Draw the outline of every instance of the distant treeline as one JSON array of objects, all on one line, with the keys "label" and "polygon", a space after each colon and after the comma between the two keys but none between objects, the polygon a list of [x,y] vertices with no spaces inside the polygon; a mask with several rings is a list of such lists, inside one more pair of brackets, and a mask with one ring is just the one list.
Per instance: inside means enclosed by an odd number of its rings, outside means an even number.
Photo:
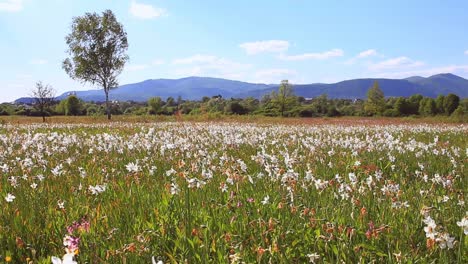
[{"label": "distant treeline", "polygon": [[[263,96],[260,100],[250,97],[244,99],[232,98],[224,98],[220,95],[209,97],[204,97],[200,100],[185,100],[180,97],[176,99],[171,97],[164,100],[159,97],[150,98],[147,102],[111,102],[111,115],[173,115],[177,114],[192,115],[208,114],[231,115],[256,115],[294,117],[324,117],[347,116],[380,116],[393,117],[416,116],[433,116],[437,115],[452,116],[464,121],[468,115],[468,98],[460,99],[456,94],[440,95],[435,99],[417,94],[409,97],[399,97],[385,98],[377,83],[368,90],[368,99],[331,99],[324,95],[313,98],[306,98],[294,95],[292,87],[286,80],[281,83],[279,90]],[[47,116],[58,115],[79,116],[84,115],[93,116],[106,114],[106,105],[102,102],[85,102],[73,95],[61,101],[55,101],[47,110]],[[42,116],[35,104],[0,104],[0,115],[11,115]]]},{"label": "distant treeline", "polygon": [[[287,103],[283,115],[294,117],[370,116],[374,115],[394,117],[417,115],[427,116],[442,115],[459,115],[468,114],[468,99],[461,100],[458,96],[451,94],[445,96],[439,96],[435,99],[416,95],[410,97],[386,98],[383,111],[379,113],[371,113],[365,110],[366,100],[336,99],[331,99],[324,95],[314,98],[295,97]],[[227,115],[252,115],[281,116],[281,107],[275,99],[268,95],[259,100],[252,98],[239,99],[233,98],[224,98],[220,96],[206,97],[198,101],[169,98],[163,100],[158,97],[151,98],[148,102],[112,102],[111,107],[111,114],[116,115],[173,115],[177,113],[188,115],[195,115],[207,113],[217,113]],[[84,115],[93,116],[106,114],[104,102],[85,102],[72,95],[66,99],[56,103],[48,110],[48,115],[65,115],[74,116]],[[0,115],[11,115],[40,116],[34,105],[2,103],[0,107]]]}]

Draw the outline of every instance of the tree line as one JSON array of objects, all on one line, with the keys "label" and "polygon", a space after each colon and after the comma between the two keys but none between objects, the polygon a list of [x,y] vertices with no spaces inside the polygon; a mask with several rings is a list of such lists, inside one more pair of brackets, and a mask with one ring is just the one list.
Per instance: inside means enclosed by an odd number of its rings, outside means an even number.
[{"label": "tree line", "polygon": [[[252,97],[243,98],[224,98],[220,95],[210,97],[206,96],[199,100],[186,100],[180,97],[176,98],[170,97],[164,99],[160,97],[152,97],[146,102],[111,102],[107,105],[103,102],[85,102],[72,93],[66,99],[59,101],[50,100],[50,93],[45,93],[49,98],[41,98],[41,94],[52,87],[38,83],[34,93],[37,97],[35,102],[30,105],[0,104],[0,115],[50,116],[55,115],[80,116],[112,115],[173,115],[177,114],[192,115],[210,114],[219,115],[255,115],[293,117],[324,117],[347,116],[380,116],[393,117],[416,116],[452,116],[465,119],[468,115],[468,98],[460,99],[456,94],[440,95],[434,99],[417,94],[409,97],[394,97],[386,98],[377,82],[368,90],[367,99],[338,99],[328,98],[326,94],[313,98],[306,98],[294,95],[294,88],[288,81],[284,79],[277,90],[265,95],[260,100]],[[109,105],[109,112],[106,110]]]}]

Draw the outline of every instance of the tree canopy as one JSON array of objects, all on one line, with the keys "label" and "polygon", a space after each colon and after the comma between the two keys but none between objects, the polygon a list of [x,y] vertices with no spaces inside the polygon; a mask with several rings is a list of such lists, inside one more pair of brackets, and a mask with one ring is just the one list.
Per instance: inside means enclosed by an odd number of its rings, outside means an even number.
[{"label": "tree canopy", "polygon": [[380,114],[382,114],[385,109],[385,99],[383,91],[381,90],[377,81],[375,81],[372,87],[368,90],[367,95],[367,100],[364,107],[366,112],[371,115]]},{"label": "tree canopy", "polygon": [[129,58],[126,53],[128,48],[127,35],[122,24],[119,23],[111,10],[106,10],[100,15],[96,13],[87,13],[83,16],[73,18],[70,34],[66,36],[66,42],[69,48],[67,53],[71,56],[65,59],[62,66],[66,72],[70,77],[83,83],[88,83],[94,85],[98,85],[103,88],[106,96],[106,106],[108,119],[111,118],[109,99],[109,90],[118,86],[117,77],[122,71]]}]

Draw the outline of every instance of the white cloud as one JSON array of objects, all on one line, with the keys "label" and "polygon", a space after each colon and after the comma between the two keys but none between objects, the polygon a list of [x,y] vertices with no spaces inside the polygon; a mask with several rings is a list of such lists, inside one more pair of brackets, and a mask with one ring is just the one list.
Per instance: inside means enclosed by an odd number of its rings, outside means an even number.
[{"label": "white cloud", "polygon": [[0,11],[13,12],[17,12],[22,10],[23,8],[23,0],[0,0]]},{"label": "white cloud", "polygon": [[245,50],[245,52],[249,55],[254,55],[259,53],[270,52],[277,53],[286,51],[289,47],[289,43],[288,41],[280,40],[267,40],[269,41],[264,41],[248,42],[240,44],[239,47]]},{"label": "white cloud", "polygon": [[125,67],[127,71],[133,72],[135,71],[139,71],[147,69],[149,66],[146,64],[130,64]]},{"label": "white cloud", "polygon": [[154,7],[151,5],[147,4],[137,3],[136,1],[132,1],[131,3],[129,12],[134,16],[141,19],[152,19],[160,17],[165,16],[167,15],[167,11],[165,9],[161,8]]},{"label": "white cloud", "polygon": [[186,66],[183,68],[177,68],[174,72],[179,76],[205,76],[225,78],[232,79],[240,79],[244,78],[247,72],[253,65],[245,64],[237,62],[211,55],[198,54],[185,58],[181,58],[173,60],[172,64],[176,66]]},{"label": "white cloud", "polygon": [[319,53],[308,53],[297,55],[281,55],[278,57],[282,60],[289,61],[300,61],[313,59],[314,60],[319,60],[328,59],[334,57],[340,57],[344,55],[344,54],[343,50],[339,49],[333,49],[331,50]]},{"label": "white cloud", "polygon": [[412,76],[421,76],[426,77],[431,76],[437,74],[445,73],[462,74],[467,74],[468,72],[468,65],[449,65],[445,66],[435,67],[417,70],[402,71],[394,72],[387,72],[378,74],[376,77],[395,78],[404,78]]},{"label": "white cloud", "polygon": [[378,55],[377,51],[374,49],[368,49],[370,50],[363,51],[359,53],[356,57],[357,58],[364,58],[372,56],[374,56]]},{"label": "white cloud", "polygon": [[463,53],[466,55],[468,55],[468,50],[467,50]]},{"label": "white cloud", "polygon": [[261,83],[276,84],[281,82],[281,80],[285,80],[286,79],[290,81],[290,82],[294,82],[297,78],[297,72],[294,70],[278,68],[273,68],[275,69],[267,69],[258,71],[254,74],[254,78],[253,81],[257,83]]},{"label": "white cloud", "polygon": [[425,65],[424,63],[420,61],[416,61],[404,56],[400,56],[402,57],[398,57],[390,59],[369,65],[369,69],[375,71],[398,68],[412,68],[421,66]]},{"label": "white cloud", "polygon": [[30,63],[30,64],[35,65],[44,65],[48,63],[48,61],[44,59],[33,59],[35,60],[31,60]]},{"label": "white cloud", "polygon": [[350,65],[355,64],[358,60],[367,58],[369,57],[381,55],[374,49],[369,49],[364,51],[363,51],[358,54],[354,57],[344,62],[345,65]]}]

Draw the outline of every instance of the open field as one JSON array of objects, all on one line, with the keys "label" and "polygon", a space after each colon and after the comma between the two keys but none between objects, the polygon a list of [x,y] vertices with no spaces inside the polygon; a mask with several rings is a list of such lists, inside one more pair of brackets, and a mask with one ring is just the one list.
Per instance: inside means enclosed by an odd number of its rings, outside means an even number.
[{"label": "open field", "polygon": [[227,119],[215,122],[189,122],[160,122],[147,118],[121,119],[117,116],[111,124],[100,118],[64,119],[57,117],[44,124],[31,124],[39,119],[5,119],[0,128],[0,263],[7,259],[15,263],[49,263],[52,256],[60,257],[68,251],[80,263],[151,263],[151,258],[164,263],[335,263],[400,263],[468,263],[468,220],[466,200],[468,187],[466,168],[468,157],[468,126],[464,124],[441,124],[433,120],[340,118],[336,119],[242,119]]}]

